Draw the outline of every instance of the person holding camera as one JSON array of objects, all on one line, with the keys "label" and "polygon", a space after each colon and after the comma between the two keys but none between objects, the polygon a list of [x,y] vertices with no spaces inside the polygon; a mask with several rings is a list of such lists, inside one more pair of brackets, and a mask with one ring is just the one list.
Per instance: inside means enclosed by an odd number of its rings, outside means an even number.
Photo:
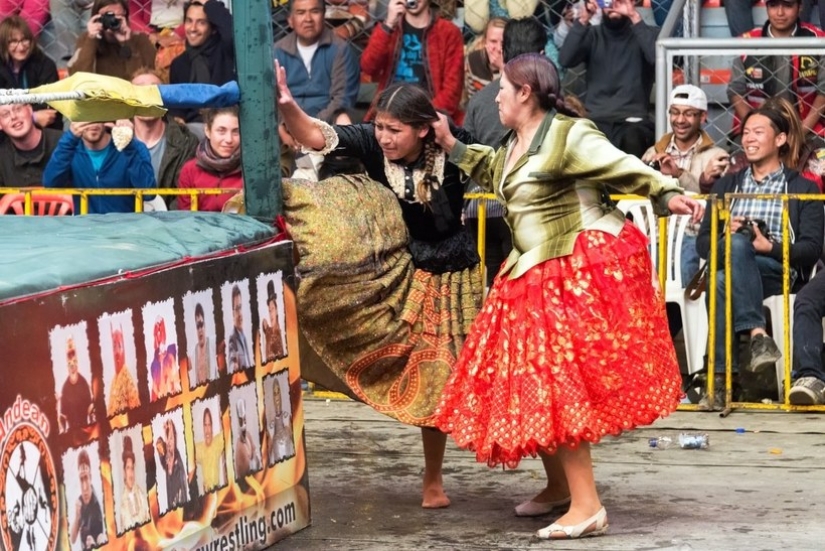
[{"label": "person holding camera", "polygon": [[[572,68],[582,63],[586,65],[586,93],[584,101],[588,116],[616,147],[639,158],[655,140],[655,127],[649,116],[650,96],[654,79],[655,45],[660,28],[644,23],[632,0],[587,0],[575,19],[558,55],[561,67]],[[603,16],[601,25],[591,25],[594,14],[601,9]]]},{"label": "person holding camera", "polygon": [[87,33],[78,38],[76,50],[67,65],[70,75],[81,71],[117,77],[128,81],[139,68],[154,68],[156,51],[147,34],[133,32],[129,24],[129,12],[127,0],[95,0],[87,26]]},{"label": "person holding camera", "polygon": [[375,105],[383,90],[393,83],[406,82],[417,84],[430,94],[434,107],[461,123],[461,113],[459,107],[464,84],[462,71],[464,55],[464,46],[461,31],[452,22],[440,17],[430,4],[430,0],[390,0],[385,21],[375,26],[366,48],[361,57],[361,71],[379,83],[373,102],[364,120],[371,120],[375,110]]},{"label": "person holding camera", "polygon": [[[679,85],[671,91],[668,114],[672,132],[665,134],[641,156],[643,162],[667,175],[676,177],[684,191],[695,193],[707,193],[718,178],[729,168],[729,153],[714,144],[713,139],[701,129],[707,118],[707,97],[701,89],[692,85]],[[687,283],[699,269],[700,262],[695,245],[698,226],[691,225],[687,229],[682,244],[682,253],[680,271],[683,283]]]},{"label": "person holding camera", "polygon": [[762,107],[747,114],[744,120],[742,144],[749,166],[740,172],[722,177],[714,185],[710,193],[721,199],[728,193],[775,195],[774,199],[739,198],[732,201],[728,223],[712,219],[711,209],[707,209],[699,230],[696,246],[699,257],[708,258],[710,250],[710,232],[712,222],[718,224],[720,257],[717,265],[716,282],[716,329],[714,369],[717,379],[717,392],[723,392],[724,384],[722,379],[728,351],[725,345],[726,301],[724,247],[724,231],[731,232],[730,259],[732,287],[732,331],[734,335],[747,332],[751,339],[750,345],[751,359],[745,369],[758,374],[773,369],[781,355],[773,338],[767,335],[763,304],[765,298],[782,293],[783,267],[782,239],[790,240],[790,277],[792,293],[804,283],[822,253],[825,228],[825,213],[822,202],[791,199],[788,204],[790,227],[789,236],[783,233],[781,194],[819,194],[816,184],[783,164],[782,159],[788,147],[789,122],[778,109]]}]

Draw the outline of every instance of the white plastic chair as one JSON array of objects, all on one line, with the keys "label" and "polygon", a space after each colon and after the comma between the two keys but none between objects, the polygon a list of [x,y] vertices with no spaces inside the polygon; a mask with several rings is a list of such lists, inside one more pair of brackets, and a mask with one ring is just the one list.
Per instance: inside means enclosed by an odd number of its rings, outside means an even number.
[{"label": "white plastic chair", "polygon": [[681,316],[688,374],[696,373],[703,368],[703,360],[707,349],[708,329],[708,317],[705,296],[693,300],[685,299],[685,288],[688,282],[682,281],[681,267],[682,247],[686,229],[690,226],[690,217],[685,215],[680,216],[672,215],[668,221],[667,246],[667,255],[668,259],[665,284],[665,298],[666,302],[678,304]]},{"label": "white plastic chair", "polygon": [[630,213],[633,218],[633,223],[649,238],[649,250],[654,270],[653,279],[658,279],[656,272],[657,267],[658,245],[658,219],[656,216],[651,203],[648,199],[623,199],[617,202],[617,207],[626,214]]}]

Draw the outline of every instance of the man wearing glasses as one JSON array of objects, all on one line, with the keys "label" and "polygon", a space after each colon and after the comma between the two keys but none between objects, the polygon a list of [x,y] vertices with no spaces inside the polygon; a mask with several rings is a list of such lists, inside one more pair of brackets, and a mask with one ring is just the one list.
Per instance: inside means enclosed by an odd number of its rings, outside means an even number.
[{"label": "man wearing glasses", "polygon": [[[808,54],[797,54],[790,56],[760,56],[744,55],[734,59],[728,94],[736,116],[733,130],[736,135],[740,134],[739,121],[770,97],[784,97],[795,106],[806,131],[825,137],[825,123],[822,118],[822,111],[825,106],[825,68],[822,57]],[[804,38],[825,37],[825,32],[816,26],[799,21],[800,0],[767,0],[766,7],[768,20],[762,28],[757,28],[743,34],[742,37],[774,37],[778,38],[797,37]]]},{"label": "man wearing glasses", "polygon": [[[681,85],[674,88],[670,96],[669,109],[669,120],[672,131],[664,135],[644,153],[642,160],[665,174],[678,178],[681,186],[688,192],[707,193],[715,182],[729,167],[729,153],[714,144],[713,139],[701,128],[707,118],[707,99],[705,93],[698,87],[691,85]],[[695,250],[696,228],[689,228],[685,235],[682,248],[682,261],[681,265],[682,281],[687,283],[699,267],[699,258]]]}]

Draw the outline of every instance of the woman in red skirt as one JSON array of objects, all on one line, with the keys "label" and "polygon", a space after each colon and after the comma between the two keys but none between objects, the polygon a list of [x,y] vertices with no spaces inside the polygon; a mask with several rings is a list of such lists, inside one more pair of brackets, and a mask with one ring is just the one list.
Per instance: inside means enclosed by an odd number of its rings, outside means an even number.
[{"label": "woman in red skirt", "polygon": [[681,400],[681,380],[660,291],[652,283],[654,277],[646,237],[617,210],[602,203],[603,184],[618,192],[649,195],[659,214],[689,214],[700,221],[703,207],[683,194],[677,182],[615,148],[589,121],[573,118],[560,95],[558,73],[551,62],[539,54],[524,54],[505,65],[497,100],[501,122],[511,130],[505,145],[496,152],[487,147],[460,143],[450,134],[444,118],[435,124],[437,141],[450,155],[450,159],[484,188],[493,191],[506,206],[506,218],[513,235],[514,250],[500,270],[449,379],[435,414],[437,425],[488,465],[516,466],[523,457],[541,455],[548,478],[547,487],[532,500],[517,507],[519,516],[536,516],[570,508],[555,522],[537,533],[539,538],[560,539],[602,535],[609,524],[595,486],[589,445],[671,413]]}]

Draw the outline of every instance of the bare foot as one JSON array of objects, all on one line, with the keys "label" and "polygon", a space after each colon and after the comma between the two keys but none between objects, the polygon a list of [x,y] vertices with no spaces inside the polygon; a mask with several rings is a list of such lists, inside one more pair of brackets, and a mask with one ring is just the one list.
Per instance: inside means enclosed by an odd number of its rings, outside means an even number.
[{"label": "bare foot", "polygon": [[440,479],[433,481],[428,481],[425,479],[423,487],[423,493],[422,508],[429,509],[445,508],[450,505],[450,501],[443,489],[443,483]]}]

